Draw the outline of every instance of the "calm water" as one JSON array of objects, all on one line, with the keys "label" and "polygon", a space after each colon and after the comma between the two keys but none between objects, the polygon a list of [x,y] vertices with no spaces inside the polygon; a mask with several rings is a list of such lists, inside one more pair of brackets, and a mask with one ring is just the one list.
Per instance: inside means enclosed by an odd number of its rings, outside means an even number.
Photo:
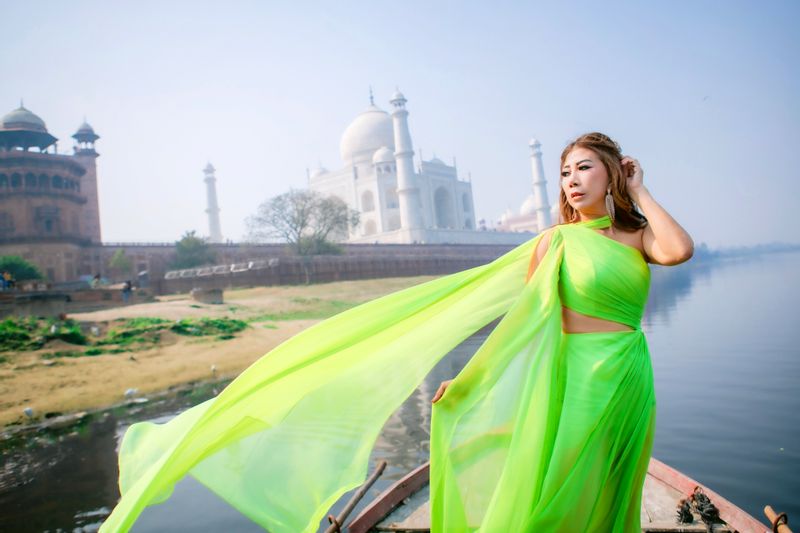
[{"label": "calm water", "polygon": [[[800,519],[800,427],[798,421],[800,410],[800,323],[796,307],[800,301],[800,254],[779,254],[654,270],[651,297],[644,323],[655,370],[658,410],[654,456],[707,485],[759,519],[766,504]],[[119,418],[111,415],[63,438],[57,445],[33,445],[27,450],[6,454],[0,466],[0,531],[95,531],[117,500],[115,450],[119,439],[133,419],[166,420],[202,396],[166,401],[132,417]],[[470,338],[445,358],[388,422],[373,452],[373,461],[386,458],[390,466],[366,498],[377,494],[400,476],[427,459],[430,417],[429,400],[441,380],[453,377],[488,335],[488,328]],[[196,482],[183,480],[168,503],[147,509],[133,530],[137,532],[176,531],[262,531]]]}]

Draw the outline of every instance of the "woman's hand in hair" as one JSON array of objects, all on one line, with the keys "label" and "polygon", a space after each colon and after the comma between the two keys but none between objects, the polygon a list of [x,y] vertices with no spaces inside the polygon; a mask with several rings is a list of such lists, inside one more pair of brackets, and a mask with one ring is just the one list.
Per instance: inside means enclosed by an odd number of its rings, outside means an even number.
[{"label": "woman's hand in hair", "polygon": [[624,156],[620,161],[626,178],[627,190],[633,200],[637,202],[637,197],[643,188],[643,171],[637,159],[628,156]]}]

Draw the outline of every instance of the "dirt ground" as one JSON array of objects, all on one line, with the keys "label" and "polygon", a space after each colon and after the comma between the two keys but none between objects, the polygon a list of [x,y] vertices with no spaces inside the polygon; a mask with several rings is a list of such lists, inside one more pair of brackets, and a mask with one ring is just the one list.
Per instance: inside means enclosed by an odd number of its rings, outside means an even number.
[{"label": "dirt ground", "polygon": [[[0,363],[0,427],[10,424],[36,421],[54,413],[67,413],[109,406],[123,401],[126,389],[137,389],[137,395],[144,395],[194,381],[235,376],[256,360],[286,339],[319,321],[319,317],[303,318],[303,314],[334,314],[337,305],[360,303],[432,279],[428,276],[419,277],[335,282],[308,286],[265,287],[226,291],[222,305],[199,304],[185,295],[166,296],[156,302],[70,315],[73,320],[95,324],[106,330],[109,322],[119,318],[154,317],[175,320],[183,318],[224,317],[248,320],[268,314],[278,319],[251,322],[249,327],[229,340],[218,340],[213,337],[187,337],[166,333],[158,345],[146,350],[129,353],[50,359],[42,358],[48,352],[75,349],[72,345],[59,341],[49,343],[44,350],[1,353],[6,362]],[[34,420],[29,420],[22,412],[30,406]]]}]

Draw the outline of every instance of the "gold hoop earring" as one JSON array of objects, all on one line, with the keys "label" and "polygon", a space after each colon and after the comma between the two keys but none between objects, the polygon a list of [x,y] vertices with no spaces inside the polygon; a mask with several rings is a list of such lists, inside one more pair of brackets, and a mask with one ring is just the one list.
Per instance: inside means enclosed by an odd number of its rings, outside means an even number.
[{"label": "gold hoop earring", "polygon": [[605,197],[605,204],[608,215],[612,223],[614,222],[615,218],[615,208],[614,201],[613,197],[611,193],[611,189],[609,188]]}]

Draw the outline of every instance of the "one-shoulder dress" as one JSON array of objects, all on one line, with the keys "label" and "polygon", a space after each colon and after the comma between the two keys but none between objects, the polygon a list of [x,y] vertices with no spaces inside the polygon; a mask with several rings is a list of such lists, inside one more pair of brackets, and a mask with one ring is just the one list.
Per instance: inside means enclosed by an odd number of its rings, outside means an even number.
[{"label": "one-shoulder dress", "polygon": [[[145,507],[167,499],[175,483],[188,473],[245,515],[272,532],[313,532],[336,499],[365,481],[370,451],[385,421],[414,390],[438,360],[469,336],[499,317],[503,318],[433,408],[431,427],[431,529],[435,532],[548,532],[565,531],[627,532],[640,530],[641,492],[652,446],[655,410],[652,370],[641,323],[650,282],[649,269],[639,251],[595,231],[611,224],[607,216],[587,222],[554,227],[549,248],[530,279],[526,274],[541,234],[488,264],[452,274],[375,299],[320,322],[280,344],[248,368],[218,396],[188,410],[166,424],[138,423],[127,430],[120,449],[120,501],[100,531],[127,531]],[[570,334],[562,333],[562,305],[577,312],[630,326],[628,331]]]}]

